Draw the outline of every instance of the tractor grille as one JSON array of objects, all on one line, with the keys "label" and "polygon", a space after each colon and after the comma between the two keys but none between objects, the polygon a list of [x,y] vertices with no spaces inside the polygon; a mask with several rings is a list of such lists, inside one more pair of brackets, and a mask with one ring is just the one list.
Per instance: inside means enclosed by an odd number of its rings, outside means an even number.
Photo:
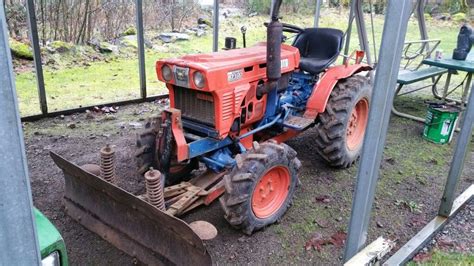
[{"label": "tractor grille", "polygon": [[211,93],[198,91],[177,86],[174,86],[174,98],[175,108],[180,109],[183,117],[211,126],[215,126],[215,116],[214,101],[213,97]]}]

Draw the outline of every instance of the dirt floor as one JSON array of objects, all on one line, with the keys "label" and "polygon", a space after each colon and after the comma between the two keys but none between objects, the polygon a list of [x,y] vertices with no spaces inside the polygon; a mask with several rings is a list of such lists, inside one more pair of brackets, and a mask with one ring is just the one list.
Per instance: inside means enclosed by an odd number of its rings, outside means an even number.
[{"label": "dirt floor", "polygon": [[[301,185],[297,190],[294,203],[280,223],[256,233],[250,237],[232,229],[225,220],[217,201],[208,208],[202,208],[184,217],[185,221],[206,220],[217,226],[219,237],[205,243],[215,262],[219,264],[310,264],[341,265],[343,249],[342,241],[347,230],[357,166],[347,169],[339,170],[328,167],[315,152],[313,142],[315,132],[310,130],[288,142],[297,152],[303,166],[300,172]],[[98,150],[107,143],[115,145],[118,156],[119,185],[134,193],[143,192],[143,179],[137,174],[133,157],[135,137],[146,117],[156,114],[160,103],[146,103],[120,108],[116,114],[98,114],[90,113],[47,119],[32,123],[24,123],[27,153],[34,203],[58,228],[65,239],[71,264],[110,264],[119,265],[132,264],[136,261],[86,229],[66,215],[62,201],[64,186],[63,174],[54,164],[49,155],[49,151],[54,151],[78,164],[98,163]],[[368,242],[382,235],[397,240],[397,249],[426,224],[436,214],[449,166],[453,145],[436,145],[421,139],[422,124],[404,119],[392,117],[370,226]],[[474,149],[471,143],[458,193],[474,182]],[[396,103],[423,115],[425,107],[414,108],[413,99],[407,98]]]}]

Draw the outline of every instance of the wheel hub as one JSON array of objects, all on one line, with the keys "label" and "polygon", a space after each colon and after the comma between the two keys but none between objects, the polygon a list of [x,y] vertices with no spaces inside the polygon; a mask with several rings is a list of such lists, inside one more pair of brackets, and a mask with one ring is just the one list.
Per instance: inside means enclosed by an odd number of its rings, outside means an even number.
[{"label": "wheel hub", "polygon": [[346,135],[347,145],[348,150],[354,150],[358,149],[361,144],[362,144],[365,132],[368,119],[368,113],[369,109],[368,100],[365,98],[359,100],[355,106],[352,112],[347,125]]},{"label": "wheel hub", "polygon": [[290,174],[287,168],[282,166],[276,166],[269,169],[260,179],[256,186],[252,196],[252,209],[256,217],[261,218],[261,219],[269,217],[278,211],[285,201],[287,197],[290,183]]}]

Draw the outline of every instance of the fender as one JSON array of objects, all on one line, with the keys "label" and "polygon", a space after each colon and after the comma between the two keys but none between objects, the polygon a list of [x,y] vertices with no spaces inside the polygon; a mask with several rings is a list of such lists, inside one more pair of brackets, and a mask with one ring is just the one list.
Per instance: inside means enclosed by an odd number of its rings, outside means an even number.
[{"label": "fender", "polygon": [[347,78],[359,72],[372,70],[372,67],[366,64],[354,64],[352,65],[340,65],[328,68],[324,74],[319,81],[314,85],[313,91],[307,103],[306,108],[304,115],[305,118],[316,119],[317,115],[325,111],[326,105],[332,91],[335,86],[339,80]]}]

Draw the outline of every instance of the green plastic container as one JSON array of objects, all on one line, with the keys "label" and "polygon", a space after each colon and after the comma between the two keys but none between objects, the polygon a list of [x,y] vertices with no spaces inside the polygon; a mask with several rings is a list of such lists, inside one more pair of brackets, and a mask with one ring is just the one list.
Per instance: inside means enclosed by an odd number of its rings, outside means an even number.
[{"label": "green plastic container", "polygon": [[424,129],[423,134],[424,139],[439,144],[443,144],[450,143],[453,135],[454,130],[456,126],[458,117],[460,112],[459,108],[442,104],[430,104],[428,107],[428,111],[426,116]]}]

